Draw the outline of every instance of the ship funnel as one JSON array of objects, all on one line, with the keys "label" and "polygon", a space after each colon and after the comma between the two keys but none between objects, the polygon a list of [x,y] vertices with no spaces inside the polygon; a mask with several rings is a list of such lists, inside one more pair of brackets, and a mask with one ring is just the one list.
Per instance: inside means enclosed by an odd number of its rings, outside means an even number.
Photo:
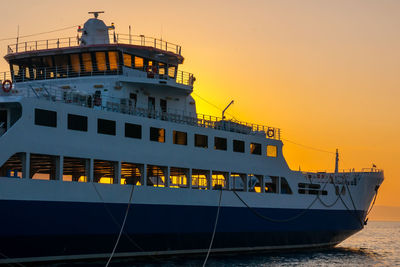
[{"label": "ship funnel", "polygon": [[82,33],[80,40],[80,45],[83,46],[93,45],[100,44],[108,44],[110,43],[108,30],[115,29],[113,23],[111,26],[107,26],[102,20],[98,19],[99,14],[104,13],[104,11],[97,11],[93,12],[88,12],[89,14],[93,14],[95,18],[91,18],[85,22],[84,27],[78,29],[78,32]]}]

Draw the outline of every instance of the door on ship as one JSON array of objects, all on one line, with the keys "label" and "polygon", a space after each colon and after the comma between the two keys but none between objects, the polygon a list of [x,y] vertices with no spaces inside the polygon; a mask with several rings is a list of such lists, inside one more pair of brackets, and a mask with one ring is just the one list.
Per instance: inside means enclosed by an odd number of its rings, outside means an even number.
[{"label": "door on ship", "polygon": [[7,130],[8,122],[8,117],[7,110],[0,110],[0,136],[4,134]]}]

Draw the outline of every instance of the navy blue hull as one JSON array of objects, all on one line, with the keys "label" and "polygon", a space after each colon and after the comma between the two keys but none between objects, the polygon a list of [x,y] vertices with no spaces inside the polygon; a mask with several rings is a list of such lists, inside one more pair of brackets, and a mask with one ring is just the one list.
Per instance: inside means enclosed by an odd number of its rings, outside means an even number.
[{"label": "navy blue hull", "polygon": [[[3,216],[0,222],[0,252],[4,257],[13,258],[105,254],[111,253],[116,240],[127,208],[126,204],[24,201],[0,201],[0,209]],[[356,216],[348,211],[322,210],[309,210],[294,220],[279,223],[260,218],[247,208],[231,208],[225,207],[221,209],[213,247],[218,249],[237,249],[261,247],[277,248],[314,246],[338,243],[350,235],[360,230],[362,226]],[[130,209],[124,232],[116,252],[120,253],[206,250],[209,245],[214,225],[217,207],[209,207],[160,205],[141,205],[133,204]],[[257,209],[257,212],[270,218],[281,219],[295,217],[303,210],[273,209]],[[361,217],[364,213],[360,210],[357,215]]]}]

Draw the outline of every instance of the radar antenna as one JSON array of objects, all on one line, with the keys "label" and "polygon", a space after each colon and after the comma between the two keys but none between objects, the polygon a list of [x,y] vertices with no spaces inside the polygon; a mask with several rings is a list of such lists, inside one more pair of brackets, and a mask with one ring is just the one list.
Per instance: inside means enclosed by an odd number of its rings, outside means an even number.
[{"label": "radar antenna", "polygon": [[92,12],[88,12],[88,14],[92,14],[95,16],[93,17],[97,19],[99,14],[104,13],[104,11],[94,11]]}]

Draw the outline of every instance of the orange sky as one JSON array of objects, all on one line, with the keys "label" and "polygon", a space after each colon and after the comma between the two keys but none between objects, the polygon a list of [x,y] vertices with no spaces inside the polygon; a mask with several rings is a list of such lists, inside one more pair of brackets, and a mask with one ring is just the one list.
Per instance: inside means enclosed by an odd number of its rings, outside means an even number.
[{"label": "orange sky", "polygon": [[[397,190],[400,186],[400,164],[398,157],[400,150],[400,80],[399,76],[400,64],[400,1],[255,1],[251,0],[153,1],[80,1],[70,0],[63,4],[48,0],[34,1],[8,1],[0,17],[2,28],[2,38],[15,37],[19,24],[21,36],[85,23],[88,16],[87,11],[106,10],[105,14],[100,17],[108,24],[114,22],[118,33],[128,33],[128,26],[132,25],[133,33],[157,37],[182,45],[182,52],[186,59],[182,69],[194,73],[197,78],[195,85],[195,93],[222,108],[234,99],[235,103],[228,111],[238,119],[279,127],[285,139],[332,152],[339,147],[342,157],[341,168],[353,168],[371,167],[372,163],[385,170],[385,181],[380,191],[377,205],[400,206],[400,195]],[[334,164],[334,155],[307,149],[285,141],[284,153],[292,169],[332,171]],[[220,111],[195,96],[200,113],[220,115]],[[76,36],[75,28],[67,31],[32,37],[25,40]],[[5,54],[7,44],[15,41],[0,41],[0,51]],[[2,70],[8,70],[4,60],[0,65]]]}]

